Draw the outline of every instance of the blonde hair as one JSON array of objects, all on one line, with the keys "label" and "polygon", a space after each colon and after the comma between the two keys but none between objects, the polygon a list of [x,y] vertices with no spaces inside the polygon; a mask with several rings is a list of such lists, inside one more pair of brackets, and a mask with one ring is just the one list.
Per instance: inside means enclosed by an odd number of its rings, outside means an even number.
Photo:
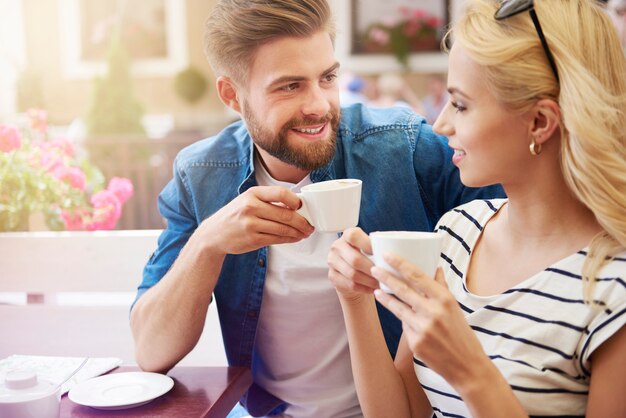
[{"label": "blonde hair", "polygon": [[335,38],[335,29],[330,8],[326,0],[220,0],[209,15],[205,25],[204,46],[208,60],[217,76],[226,75],[239,82],[246,83],[248,72],[258,47],[273,40],[283,37],[308,37],[322,30],[328,32],[333,42]]},{"label": "blonde hair", "polygon": [[553,98],[559,105],[562,113],[561,134],[561,164],[564,177],[569,187],[577,198],[592,211],[604,231],[592,239],[582,272],[584,283],[584,300],[593,303],[593,286],[601,268],[626,247],[626,125],[626,60],[615,29],[610,19],[598,4],[590,0],[537,0],[534,5],[557,66],[560,82],[554,77],[528,11],[497,22],[494,15],[501,2],[492,0],[468,0],[466,11],[449,33],[486,71],[486,78],[491,90],[499,101],[512,109],[522,112],[530,108],[538,99]]}]

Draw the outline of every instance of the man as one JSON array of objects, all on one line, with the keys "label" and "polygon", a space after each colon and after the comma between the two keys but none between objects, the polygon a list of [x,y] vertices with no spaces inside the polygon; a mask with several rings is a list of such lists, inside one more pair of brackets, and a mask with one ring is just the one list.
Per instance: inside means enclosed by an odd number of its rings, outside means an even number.
[{"label": "man", "polygon": [[[216,85],[220,100],[242,115],[243,122],[234,123],[215,136],[183,149],[175,162],[174,177],[159,196],[159,207],[168,224],[146,269],[131,316],[138,365],[146,370],[163,371],[172,367],[194,347],[201,333],[209,304],[215,297],[229,364],[252,368],[255,383],[241,400],[252,416],[331,417],[356,417],[362,415],[354,387],[343,318],[336,293],[328,279],[327,254],[337,234],[317,233],[296,211],[300,204],[295,192],[308,183],[337,178],[360,178],[363,184],[359,226],[366,231],[397,229],[430,230],[445,211],[473,198],[502,195],[499,188],[481,191],[463,188],[451,160],[451,152],[444,139],[435,135],[423,119],[405,108],[370,111],[359,105],[339,111],[337,74],[339,66],[334,57],[334,29],[327,0],[221,0],[207,20],[206,53],[217,76]],[[380,310],[391,354],[395,353],[401,328],[389,311]]]}]

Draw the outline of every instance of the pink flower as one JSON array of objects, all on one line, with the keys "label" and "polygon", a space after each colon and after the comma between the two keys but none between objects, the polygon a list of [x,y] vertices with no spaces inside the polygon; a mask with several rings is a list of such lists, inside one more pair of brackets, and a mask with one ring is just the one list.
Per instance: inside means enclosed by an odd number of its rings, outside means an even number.
[{"label": "pink flower", "polygon": [[132,183],[129,179],[117,177],[112,177],[109,182],[107,189],[108,190],[116,195],[119,200],[122,204],[126,202],[129,198],[133,196],[134,192],[134,188]]},{"label": "pink flower", "polygon": [[21,137],[19,132],[16,127],[10,125],[0,124],[0,151],[7,153],[17,149],[21,147]]},{"label": "pink flower", "polygon": [[[67,165],[66,160],[74,158],[75,152],[74,146],[68,139],[56,139],[51,141],[43,141],[41,140],[32,142],[32,144],[38,151],[31,160],[33,165],[39,166],[50,172],[54,172]],[[56,175],[57,178],[63,178],[63,176]],[[80,190],[84,190],[83,186]],[[65,175],[65,172],[60,173]]]},{"label": "pink flower", "polygon": [[121,215],[122,208],[122,204],[115,194],[108,190],[103,190],[91,196],[91,203],[94,208],[92,220],[87,226],[86,224],[87,230],[110,230],[114,228]]},{"label": "pink flower", "polygon": [[416,35],[421,29],[421,23],[412,21],[407,23],[403,30],[404,35],[410,38]]},{"label": "pink flower", "polygon": [[86,177],[84,173],[80,168],[74,167],[67,167],[62,165],[58,165],[52,172],[52,175],[56,178],[67,182],[73,187],[82,191],[84,191],[86,186]]},{"label": "pink flower", "polygon": [[86,226],[85,225],[82,211],[77,211],[73,213],[65,210],[61,212],[61,216],[63,220],[65,225],[65,229],[71,231],[77,231],[84,230]]},{"label": "pink flower", "polygon": [[62,158],[52,153],[43,151],[40,155],[39,161],[35,161],[35,164],[49,172],[53,172],[59,168],[65,166]]},{"label": "pink flower", "polygon": [[381,20],[381,25],[385,27],[390,29],[397,25],[398,24],[398,20],[395,18],[391,17],[387,17]]},{"label": "pink flower", "polygon": [[75,156],[75,148],[73,144],[70,140],[63,138],[59,138],[50,142],[50,146],[54,148],[58,149],[66,156],[71,158]]},{"label": "pink flower", "polygon": [[39,132],[44,133],[47,131],[47,111],[40,109],[30,109],[26,112],[31,121],[31,127]]},{"label": "pink flower", "polygon": [[371,30],[369,35],[370,39],[380,45],[386,45],[389,43],[390,37],[389,33],[379,28],[375,28]]},{"label": "pink flower", "polygon": [[421,20],[427,17],[429,15],[424,10],[420,9],[415,9],[413,13],[414,18],[418,20]]},{"label": "pink flower", "polygon": [[430,16],[426,21],[428,26],[429,26],[432,28],[438,28],[440,25],[441,27],[442,22],[440,18],[436,16]]}]

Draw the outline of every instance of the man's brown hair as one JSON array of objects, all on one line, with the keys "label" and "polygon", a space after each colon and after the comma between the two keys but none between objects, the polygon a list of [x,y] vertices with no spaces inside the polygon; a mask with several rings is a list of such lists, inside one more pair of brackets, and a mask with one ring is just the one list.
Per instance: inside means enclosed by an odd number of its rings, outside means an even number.
[{"label": "man's brown hair", "polygon": [[322,30],[328,32],[333,42],[335,38],[335,29],[330,8],[326,0],[219,0],[206,21],[204,41],[205,51],[209,62],[217,76],[225,75],[237,82],[246,83],[249,70],[258,47],[280,37],[308,37]]}]

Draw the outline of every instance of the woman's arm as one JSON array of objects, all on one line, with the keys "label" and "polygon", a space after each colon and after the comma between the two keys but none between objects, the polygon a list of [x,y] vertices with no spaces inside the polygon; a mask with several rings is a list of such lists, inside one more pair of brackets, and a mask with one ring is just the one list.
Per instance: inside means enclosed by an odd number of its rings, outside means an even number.
[{"label": "woman's arm", "polygon": [[340,298],[344,314],[349,343],[352,368],[356,389],[363,413],[365,417],[410,417],[410,407],[403,381],[395,367],[384,339],[378,316],[374,299],[371,295],[364,295],[360,298],[352,299]]},{"label": "woman's arm", "polygon": [[[404,381],[411,381],[410,372],[412,376],[411,392],[418,393],[419,388],[415,374],[412,370],[412,358],[406,344],[401,340],[396,362],[403,365],[401,371],[396,370],[384,338],[374,299],[372,294],[379,284],[369,273],[372,265],[371,261],[361,253],[361,249],[371,253],[369,237],[358,228],[346,230],[342,237],[333,244],[328,258],[329,266],[329,277],[335,286],[342,306],[349,343],[352,368],[358,396],[365,417],[411,417],[411,405],[416,404],[409,401]],[[427,417],[431,409],[428,405],[425,415],[414,415],[418,417]]]},{"label": "woman's arm", "polygon": [[403,335],[398,345],[398,351],[394,363],[403,381],[410,406],[411,414],[411,418],[431,417],[433,412],[429,401],[417,378],[413,361],[413,355]]},{"label": "woman's arm", "polygon": [[384,258],[389,264],[403,275],[399,277],[379,268],[373,268],[374,277],[388,285],[394,291],[395,297],[376,290],[376,298],[403,322],[403,338],[413,354],[446,380],[463,399],[474,418],[528,417],[506,380],[484,352],[474,332],[468,324],[454,297],[446,287],[442,271],[438,270],[435,280],[427,276],[416,267],[400,257],[389,255]]},{"label": "woman's arm", "polygon": [[597,348],[592,355],[592,373],[586,417],[590,418],[607,417],[626,417],[626,398],[623,393],[626,386],[626,327],[622,327],[619,331]]}]

